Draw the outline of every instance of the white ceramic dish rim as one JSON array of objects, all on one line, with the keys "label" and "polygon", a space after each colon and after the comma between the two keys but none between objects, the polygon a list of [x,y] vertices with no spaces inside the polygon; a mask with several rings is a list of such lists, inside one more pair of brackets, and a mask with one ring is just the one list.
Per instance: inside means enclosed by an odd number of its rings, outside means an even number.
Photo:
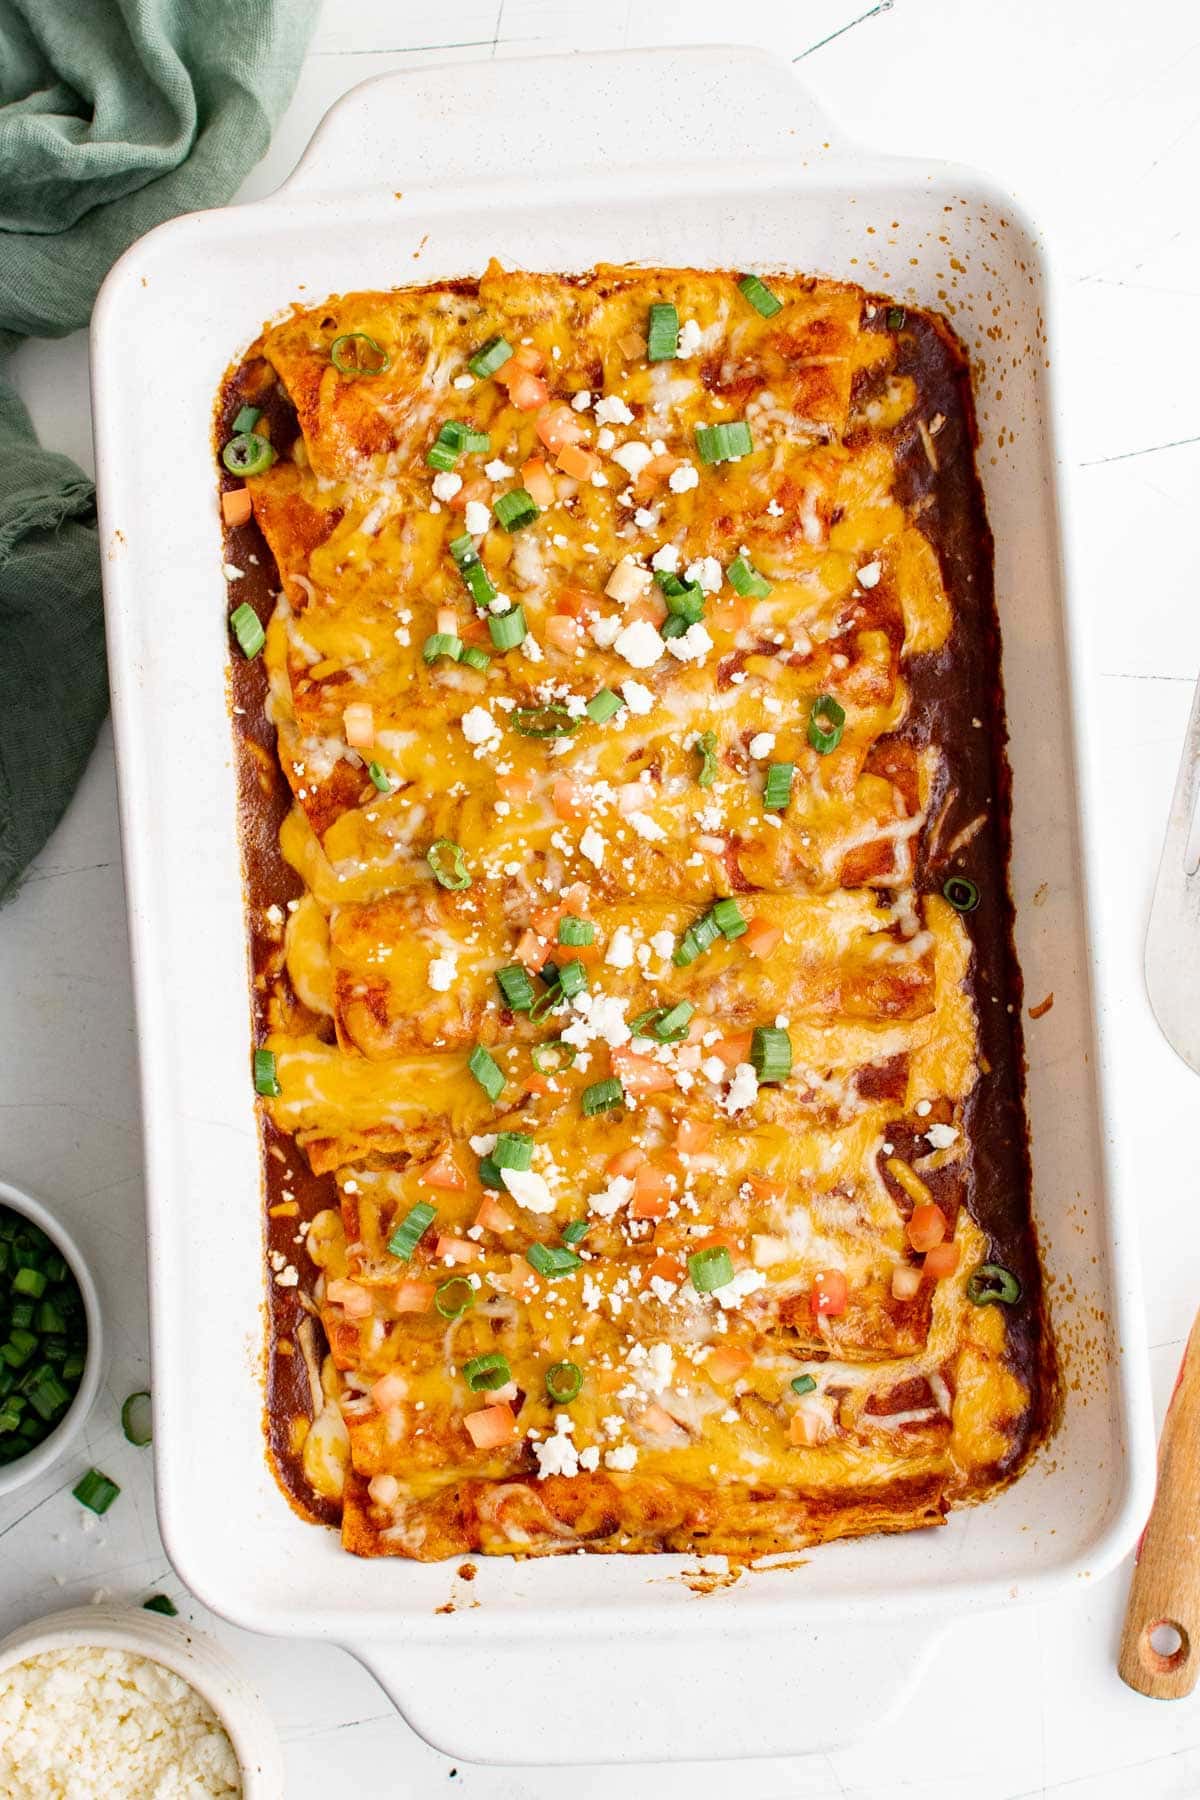
[{"label": "white ceramic dish rim", "polygon": [[[1141,1319],[1135,1228],[1127,1184],[1112,1177],[1113,1147],[1100,1125],[1096,1088],[1104,1085],[1103,949],[1081,869],[1069,899],[1067,957],[1075,953],[1075,1059],[1099,1039],[1097,1065],[1080,1090],[1089,1126],[1087,1179],[1109,1203],[1096,1230],[1104,1273],[1108,1466],[1076,1471],[1105,1501],[1095,1530],[1042,1561],[1020,1559],[1017,1521],[993,1573],[962,1572],[962,1548],[975,1529],[969,1512],[952,1520],[960,1552],[947,1551],[935,1581],[899,1573],[914,1545],[865,1539],[822,1554],[819,1576],[784,1591],[776,1574],[695,1606],[643,1560],[637,1576],[616,1566],[636,1559],[586,1559],[570,1571],[485,1564],[471,1592],[484,1604],[435,1619],[429,1566],[334,1572],[323,1552],[296,1550],[314,1577],[302,1593],[242,1585],[187,1506],[188,1444],[162,1389],[186,1389],[174,1311],[192,1273],[169,1205],[192,1115],[163,1072],[172,1037],[163,1003],[170,818],[153,801],[155,733],[168,729],[156,645],[142,630],[138,582],[174,580],[204,608],[214,605],[210,579],[133,539],[143,495],[124,471],[137,444],[137,406],[121,376],[124,337],[155,320],[144,292],[159,285],[178,306],[188,274],[223,252],[271,244],[317,269],[309,293],[377,283],[364,275],[363,226],[386,232],[397,169],[405,170],[405,229],[442,231],[475,219],[475,241],[555,207],[603,209],[647,162],[632,112],[608,122],[611,161],[521,184],[469,166],[470,146],[435,129],[439,118],[470,104],[497,124],[496,94],[512,94],[521,64],[429,67],[411,75],[381,77],[346,96],[324,121],[295,176],[274,200],[163,226],[118,263],[98,302],[94,328],[94,386],[113,694],[142,1053],[156,1377],[160,1400],[159,1491],[162,1530],[177,1568],[214,1607],[252,1628],[330,1635],[385,1671],[388,1644],[456,1644],[549,1640],[564,1605],[579,1638],[679,1630],[704,1634],[795,1629],[797,1622],[932,1613],[1034,1597],[1105,1573],[1127,1550],[1145,1518],[1153,1481],[1153,1444]],[[749,192],[799,202],[851,178],[898,210],[936,182],[1002,214],[1041,285],[1042,305],[1053,319],[1053,294],[1038,233],[1011,198],[971,171],[874,155],[840,143],[783,66],[755,52],[719,49],[556,59],[543,89],[562,129],[602,92],[645,94],[686,78],[728,93],[746,121],[745,159],[713,158],[699,129],[680,128],[678,163],[653,169],[635,199],[684,209],[697,192],[714,213]],[[1089,862],[1096,798],[1081,700],[1082,621],[1070,608],[1051,648],[1072,698],[1059,766],[1076,765],[1075,809],[1067,808],[1068,863]],[[1050,565],[1055,608],[1067,599],[1053,486],[1055,430],[1061,424],[1051,371],[1037,390],[1045,521],[1038,551]],[[227,856],[229,775],[215,794],[199,789],[193,831],[214,855]],[[175,479],[213,518],[193,547],[204,562],[216,541],[210,465],[182,468]],[[243,1090],[231,1096],[223,1067],[213,1075],[217,1127],[253,1135]],[[529,121],[511,117],[496,126],[508,132],[506,167],[528,154]],[[771,266],[771,253],[748,249],[681,259]],[[181,707],[199,704],[191,666],[172,665]],[[244,1012],[220,1042],[228,1057],[249,1054]],[[194,426],[210,400],[183,384],[177,396]],[[253,1361],[258,1351],[243,1314],[225,1318]],[[325,281],[320,258],[345,246],[346,272]],[[270,1538],[277,1498],[258,1496],[258,1526]],[[257,315],[277,310],[291,295],[283,276]],[[253,297],[247,298],[222,354],[234,355]],[[1007,624],[1005,660],[1011,718],[1014,701]],[[1093,1020],[1090,983],[1094,963],[1101,1005]],[[689,1559],[647,1559],[677,1573]],[[921,300],[904,275],[891,290]],[[1033,1470],[1011,1492],[1032,1493]],[[210,633],[201,653],[225,652]],[[175,514],[180,543],[191,529]],[[802,266],[847,272],[811,259]]]},{"label": "white ceramic dish rim", "polygon": [[104,1364],[104,1338],[98,1294],[91,1270],[76,1239],[43,1202],[7,1183],[0,1181],[0,1205],[23,1215],[45,1232],[66,1260],[78,1284],[85,1309],[88,1337],[84,1371],[71,1405],[61,1421],[33,1452],[0,1470],[0,1497],[10,1495],[52,1467],[71,1446],[96,1400]]},{"label": "white ceramic dish rim", "polygon": [[260,1699],[224,1648],[210,1637],[166,1616],[109,1605],[65,1609],[28,1622],[0,1640],[0,1686],[9,1672],[19,1664],[43,1653],[78,1648],[122,1650],[143,1656],[175,1672],[207,1701],[228,1735],[238,1761],[243,1787],[242,1800],[284,1800],[282,1749],[275,1728]]}]

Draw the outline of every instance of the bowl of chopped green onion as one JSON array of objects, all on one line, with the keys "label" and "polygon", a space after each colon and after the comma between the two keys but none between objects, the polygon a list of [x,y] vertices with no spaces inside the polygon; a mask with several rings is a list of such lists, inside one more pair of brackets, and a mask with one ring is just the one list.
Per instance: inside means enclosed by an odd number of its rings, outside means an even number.
[{"label": "bowl of chopped green onion", "polygon": [[92,1276],[75,1241],[48,1209],[30,1196],[0,1181],[0,1497],[42,1474],[65,1450],[91,1409],[100,1383],[102,1339],[98,1298]]}]

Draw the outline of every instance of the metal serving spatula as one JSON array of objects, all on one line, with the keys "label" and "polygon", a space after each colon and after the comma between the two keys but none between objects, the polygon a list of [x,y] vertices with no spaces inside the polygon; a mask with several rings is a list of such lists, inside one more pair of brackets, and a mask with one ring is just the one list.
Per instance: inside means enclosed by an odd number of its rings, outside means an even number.
[{"label": "metal serving spatula", "polygon": [[[1194,1322],[1160,1440],[1155,1503],[1139,1545],[1127,1604],[1118,1662],[1121,1679],[1139,1692],[1158,1699],[1181,1698],[1194,1690],[1200,1666],[1200,1315]],[[1166,1039],[1192,1069],[1200,1071],[1200,685],[1198,681],[1171,807],[1146,940],[1145,971],[1150,1003]]]}]

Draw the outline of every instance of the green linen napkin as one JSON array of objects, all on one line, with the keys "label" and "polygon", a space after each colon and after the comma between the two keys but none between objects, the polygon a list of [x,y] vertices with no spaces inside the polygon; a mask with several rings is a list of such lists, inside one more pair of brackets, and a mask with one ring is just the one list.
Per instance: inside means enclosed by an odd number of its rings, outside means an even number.
[{"label": "green linen napkin", "polygon": [[[293,89],[318,0],[0,0],[0,354],[27,336],[59,336],[86,325],[98,286],[114,260],[140,236],[170,216],[225,203],[268,146],[271,130]],[[0,903],[7,897],[60,818],[86,763],[107,707],[99,554],[92,484],[68,458],[39,448],[26,411],[11,386],[0,377]]]}]

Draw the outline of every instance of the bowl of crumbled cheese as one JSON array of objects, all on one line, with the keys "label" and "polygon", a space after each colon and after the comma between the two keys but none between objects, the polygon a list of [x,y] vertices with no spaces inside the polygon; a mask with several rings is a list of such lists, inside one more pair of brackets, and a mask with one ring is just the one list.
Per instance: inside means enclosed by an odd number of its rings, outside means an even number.
[{"label": "bowl of crumbled cheese", "polygon": [[93,1606],[52,1614],[19,1629],[0,1642],[0,1793],[8,1800],[283,1800],[283,1752],[264,1706],[219,1643],[165,1616],[110,1606]]}]

